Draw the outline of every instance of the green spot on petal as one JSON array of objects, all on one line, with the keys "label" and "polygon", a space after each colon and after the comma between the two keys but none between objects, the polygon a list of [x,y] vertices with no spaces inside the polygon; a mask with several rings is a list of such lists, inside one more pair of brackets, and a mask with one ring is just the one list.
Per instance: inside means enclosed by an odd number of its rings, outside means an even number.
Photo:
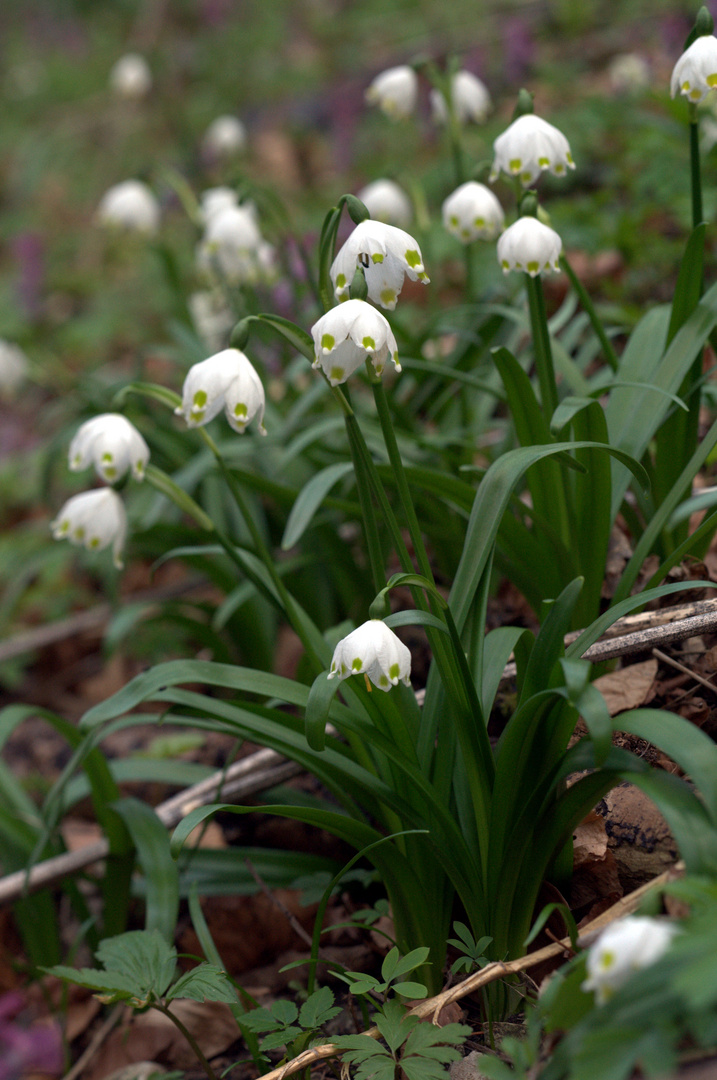
[{"label": "green spot on petal", "polygon": [[77,527],[74,531],[74,537],[78,542],[84,540],[85,534],[85,529],[82,527]]},{"label": "green spot on petal", "polygon": [[522,165],[522,159],[518,158],[516,159],[512,159],[509,163],[509,167],[511,172],[516,173],[520,172]]},{"label": "green spot on petal", "polygon": [[203,409],[206,404],[208,399],[205,391],[199,390],[194,394],[193,399],[193,405],[199,408],[199,409]]},{"label": "green spot on petal", "polygon": [[396,299],[396,294],[394,290],[388,289],[383,289],[380,295],[380,300],[383,305],[387,306],[391,306],[395,305]]},{"label": "green spot on petal", "polygon": [[345,373],[345,369],[336,366],[331,368],[329,378],[332,383],[337,383],[343,381]]},{"label": "green spot on petal", "polygon": [[373,351],[376,347],[375,340],[371,337],[367,335],[362,340],[362,344],[364,348],[368,351]]},{"label": "green spot on petal", "polygon": [[485,227],[485,219],[481,217],[476,217],[474,220],[474,225],[479,228]]},{"label": "green spot on petal", "polygon": [[384,260],[384,255],[381,253],[375,253],[371,255],[371,259],[374,264],[381,264]]},{"label": "green spot on petal", "polygon": [[459,224],[459,220],[457,216],[455,215],[451,215],[449,219],[450,224],[456,228]]},{"label": "green spot on petal", "polygon": [[538,163],[541,168],[548,168],[550,164],[549,158],[545,157],[541,157],[538,159]]},{"label": "green spot on petal", "polygon": [[248,410],[246,405],[242,403],[237,403],[234,407],[234,416],[238,419],[246,419],[248,412]]},{"label": "green spot on petal", "polygon": [[389,681],[387,677],[385,675],[381,675],[379,681],[379,685],[382,687],[386,687],[389,685]]},{"label": "green spot on petal", "polygon": [[347,282],[346,276],[342,273],[338,273],[336,280],[336,286],[339,288],[343,288],[346,286]]},{"label": "green spot on petal", "polygon": [[395,663],[389,667],[389,675],[392,681],[398,679],[400,675],[400,668],[398,663]]},{"label": "green spot on petal", "polygon": [[322,349],[328,352],[334,348],[335,344],[335,339],[333,335],[326,333],[322,335],[321,341],[321,345]]},{"label": "green spot on petal", "polygon": [[537,274],[540,268],[538,261],[531,261],[527,263],[527,271],[531,274]]},{"label": "green spot on petal", "polygon": [[111,480],[115,479],[117,475],[117,469],[112,466],[104,466],[102,471],[106,479]]},{"label": "green spot on petal", "polygon": [[190,413],[190,420],[197,424],[201,423],[205,415],[205,409],[192,409]]},{"label": "green spot on petal", "polygon": [[713,89],[717,84],[717,73],[706,76],[706,80],[707,84]]},{"label": "green spot on petal", "polygon": [[87,546],[92,549],[97,549],[100,544],[100,539],[97,537],[92,537]]},{"label": "green spot on petal", "polygon": [[352,662],[351,668],[355,672],[360,672],[361,668],[363,667],[363,663],[362,659],[357,657]]},{"label": "green spot on petal", "polygon": [[113,455],[111,453],[107,452],[102,455],[101,461],[104,462],[111,463],[113,459]]},{"label": "green spot on petal", "polygon": [[422,260],[420,254],[417,250],[407,250],[405,253],[405,259],[408,265],[412,268],[416,268],[422,264]]}]

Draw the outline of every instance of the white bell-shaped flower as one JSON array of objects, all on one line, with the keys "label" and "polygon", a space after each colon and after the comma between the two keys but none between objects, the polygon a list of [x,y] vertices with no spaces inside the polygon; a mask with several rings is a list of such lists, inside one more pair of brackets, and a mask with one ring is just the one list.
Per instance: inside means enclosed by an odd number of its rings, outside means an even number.
[{"label": "white bell-shaped flower", "polygon": [[[481,124],[485,121],[492,104],[488,89],[478,77],[466,70],[460,70],[451,77],[451,94],[453,110],[458,123],[462,125],[470,123]],[[433,121],[438,124],[445,124],[448,119],[448,110],[444,95],[435,87],[431,92],[430,97]]]},{"label": "white bell-shaped flower", "polygon": [[512,270],[523,271],[534,277],[545,272],[560,271],[559,259],[562,249],[562,242],[558,233],[532,216],[523,216],[502,233],[497,242],[497,258],[505,274]]},{"label": "white bell-shaped flower", "polygon": [[127,534],[127,517],[121,498],[111,487],[104,487],[75,495],[66,502],[50,526],[54,539],[68,539],[71,543],[84,546],[88,550],[102,550],[111,545],[115,567],[122,568],[121,555]]},{"label": "white bell-shaped flower", "polygon": [[348,299],[350,285],[356,268],[361,265],[364,269],[369,299],[388,310],[394,309],[406,275],[413,281],[419,280],[426,285],[430,280],[424,268],[421,252],[417,242],[410,234],[394,226],[369,219],[357,225],[338,253],[331,267],[330,272],[336,298],[340,300]]},{"label": "white bell-shaped flower", "polygon": [[29,362],[25,353],[18,345],[0,339],[0,396],[12,397],[17,391],[29,373]]},{"label": "white bell-shaped flower", "polygon": [[194,327],[208,353],[218,353],[229,339],[229,333],[237,320],[227,305],[226,299],[220,289],[198,291],[189,295],[187,303]]},{"label": "white bell-shaped flower", "polygon": [[82,424],[73,438],[69,450],[69,467],[71,471],[81,471],[92,464],[100,478],[110,483],[117,481],[130,469],[137,480],[143,480],[150,453],[149,448],[139,431],[122,414],[102,414]]},{"label": "white bell-shaped flower", "polygon": [[111,69],[109,79],[111,88],[118,96],[130,100],[140,100],[148,94],[152,86],[152,75],[148,64],[144,57],[136,53],[128,53],[120,58]]},{"label": "white bell-shaped flower", "polygon": [[492,191],[484,185],[475,181],[468,181],[457,188],[444,202],[442,208],[442,219],[445,228],[462,242],[467,244],[478,239],[493,240],[501,233],[504,227],[504,213],[500,203]]},{"label": "white bell-shaped flower", "polygon": [[311,331],[314,340],[315,356],[313,367],[322,369],[333,386],[342,383],[369,358],[378,374],[382,373],[387,360],[392,360],[397,371],[401,371],[395,337],[387,320],[380,312],[363,300],[351,299],[329,311],[314,324]]},{"label": "white bell-shaped flower", "polygon": [[206,152],[214,157],[232,157],[245,149],[246,143],[246,130],[242,122],[236,117],[232,115],[222,115],[214,120],[207,129],[203,138],[203,146]]},{"label": "white bell-shaped flower", "polygon": [[414,113],[418,94],[418,79],[415,71],[409,65],[400,65],[386,70],[375,77],[365,92],[365,100],[370,104],[378,107],[393,120],[405,119]]},{"label": "white bell-shaped flower", "polygon": [[200,270],[211,275],[212,271],[216,271],[230,284],[253,284],[262,278],[262,267],[258,252],[264,242],[256,218],[256,214],[253,205],[235,205],[225,207],[212,214],[208,219],[204,235],[197,252],[197,260]]},{"label": "white bell-shaped flower", "polygon": [[565,176],[566,170],[575,168],[568,141],[557,128],[531,112],[517,118],[494,142],[494,159],[489,180],[494,181],[501,171],[509,175],[519,177],[525,187],[530,186],[541,173],[547,170],[557,176]]},{"label": "white bell-shaped flower", "polygon": [[586,964],[588,979],[581,985],[584,991],[595,990],[597,1004],[604,1004],[629,978],[633,973],[656,962],[667,950],[679,928],[663,919],[639,916],[628,916],[607,927],[589,950]]},{"label": "white bell-shaped flower", "polygon": [[111,187],[103,196],[98,207],[96,218],[100,224],[112,229],[145,234],[150,236],[157,233],[160,222],[160,206],[151,189],[141,181],[129,180]]},{"label": "white bell-shaped flower", "polygon": [[408,196],[398,184],[389,179],[379,179],[369,184],[358,193],[358,198],[364,203],[372,219],[404,229],[410,225],[413,215],[412,205]]},{"label": "white bell-shaped flower", "polygon": [[671,94],[673,98],[679,93],[685,96],[693,103],[698,103],[713,89],[717,86],[717,38],[711,34],[697,37],[675,64],[671,79]]},{"label": "white bell-shaped flower", "polygon": [[400,681],[410,686],[411,655],[409,650],[391,629],[380,619],[370,619],[340,641],[335,648],[328,677],[343,680],[355,674],[365,674],[375,687],[387,692]]},{"label": "white bell-shaped flower", "polygon": [[214,418],[224,409],[227,420],[234,430],[242,434],[253,418],[257,416],[259,434],[266,435],[263,423],[265,404],[265,393],[260,378],[246,355],[238,349],[228,348],[193,366],[189,371],[184,382],[181,405],[175,409],[175,413],[184,417],[189,427],[203,426]]},{"label": "white bell-shaped flower", "polygon": [[205,190],[199,197],[199,212],[202,224],[206,227],[211,218],[220,212],[238,206],[238,196],[234,189],[224,186],[220,186]]}]

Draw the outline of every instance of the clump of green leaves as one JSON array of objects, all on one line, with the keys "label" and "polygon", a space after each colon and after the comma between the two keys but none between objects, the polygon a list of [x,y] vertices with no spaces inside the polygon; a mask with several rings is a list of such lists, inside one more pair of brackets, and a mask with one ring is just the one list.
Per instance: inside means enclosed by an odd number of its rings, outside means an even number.
[{"label": "clump of green leaves", "polygon": [[238,999],[236,990],[226,974],[220,967],[204,962],[177,978],[177,952],[157,930],[128,932],[103,940],[96,953],[96,960],[103,965],[104,970],[87,968],[76,969],[63,965],[56,965],[45,970],[63,980],[91,989],[103,1004],[125,1003],[138,1012],[153,1008],[167,1016],[188,1041],[210,1080],[216,1080],[215,1074],[194,1038],[168,1006],[172,1001],[182,998],[200,1001],[218,1001],[236,1007]]},{"label": "clump of green leaves", "polygon": [[286,1047],[285,1058],[291,1058],[306,1050],[319,1035],[321,1027],[340,1013],[342,1008],[334,1005],[334,993],[329,987],[323,986],[310,995],[300,1008],[292,1001],[281,999],[277,1000],[268,1008],[258,1008],[246,1014],[243,1020],[246,1027],[258,1034],[265,1034],[259,1043],[262,1053]]},{"label": "clump of green leaves", "polygon": [[451,965],[451,973],[456,974],[462,971],[468,973],[475,967],[484,968],[489,962],[488,958],[483,954],[493,939],[485,935],[476,941],[469,928],[463,922],[455,921],[453,927],[458,938],[448,938],[448,944],[457,949],[461,954]]},{"label": "clump of green leaves", "polygon": [[383,1000],[372,1019],[384,1044],[367,1034],[340,1036],[332,1040],[342,1050],[344,1062],[355,1066],[355,1080],[394,1080],[403,1075],[409,1080],[443,1080],[446,1065],[462,1057],[457,1047],[471,1033],[469,1026],[455,1023],[440,1027],[424,1022],[409,1013],[407,1006],[396,995],[406,998],[425,998],[428,991],[423,984],[402,978],[426,962],[429,950],[421,947],[402,957],[394,946],[384,958],[380,979],[355,972],[347,972],[341,977],[347,982],[353,994],[360,996],[381,995]]}]

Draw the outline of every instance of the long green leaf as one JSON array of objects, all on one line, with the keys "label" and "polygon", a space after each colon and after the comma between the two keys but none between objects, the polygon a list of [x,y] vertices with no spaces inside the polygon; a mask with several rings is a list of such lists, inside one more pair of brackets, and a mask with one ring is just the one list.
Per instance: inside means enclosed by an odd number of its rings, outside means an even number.
[{"label": "long green leaf", "polygon": [[353,462],[339,462],[316,473],[300,492],[288,518],[281,544],[282,550],[288,550],[298,542],[310,524],[316,512],[333,486],[345,476],[353,471]]},{"label": "long green leaf", "polygon": [[132,797],[127,797],[114,802],[113,807],[125,823],[131,835],[146,882],[146,907],[145,930],[157,930],[170,946],[174,938],[179,908],[179,880],[177,864],[170,855],[167,830],[151,807],[140,800]]}]

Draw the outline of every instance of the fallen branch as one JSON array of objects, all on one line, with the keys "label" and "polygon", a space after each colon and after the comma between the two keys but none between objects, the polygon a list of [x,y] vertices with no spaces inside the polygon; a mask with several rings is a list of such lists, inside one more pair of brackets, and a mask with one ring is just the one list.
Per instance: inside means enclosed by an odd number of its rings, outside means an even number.
[{"label": "fallen branch", "polygon": [[[246,798],[295,776],[302,771],[299,765],[268,749],[263,749],[237,761],[158,805],[154,810],[168,829],[176,825],[195,807],[219,800]],[[0,879],[0,904],[12,902],[29,893],[50,885],[105,858],[109,853],[109,843],[104,838],[96,842],[45,860],[30,869],[13,872]]]},{"label": "fallen branch", "polygon": [[[410,1014],[422,1018],[431,1017],[434,1024],[443,1007],[498,979],[525,971],[555,957],[565,954],[567,958],[572,951],[570,939],[564,938],[516,960],[489,964],[480,971],[438,995],[417,1004],[410,1010]],[[606,925],[636,910],[647,892],[654,888],[674,880],[684,874],[684,863],[680,862],[661,875],[623,898],[584,927],[579,939],[581,945],[589,944],[594,935]],[[311,1048],[285,1064],[263,1075],[259,1080],[282,1080],[321,1061],[338,1056],[342,1051],[331,1042]],[[374,1027],[362,1033],[373,1038],[381,1037],[378,1029]]]}]

